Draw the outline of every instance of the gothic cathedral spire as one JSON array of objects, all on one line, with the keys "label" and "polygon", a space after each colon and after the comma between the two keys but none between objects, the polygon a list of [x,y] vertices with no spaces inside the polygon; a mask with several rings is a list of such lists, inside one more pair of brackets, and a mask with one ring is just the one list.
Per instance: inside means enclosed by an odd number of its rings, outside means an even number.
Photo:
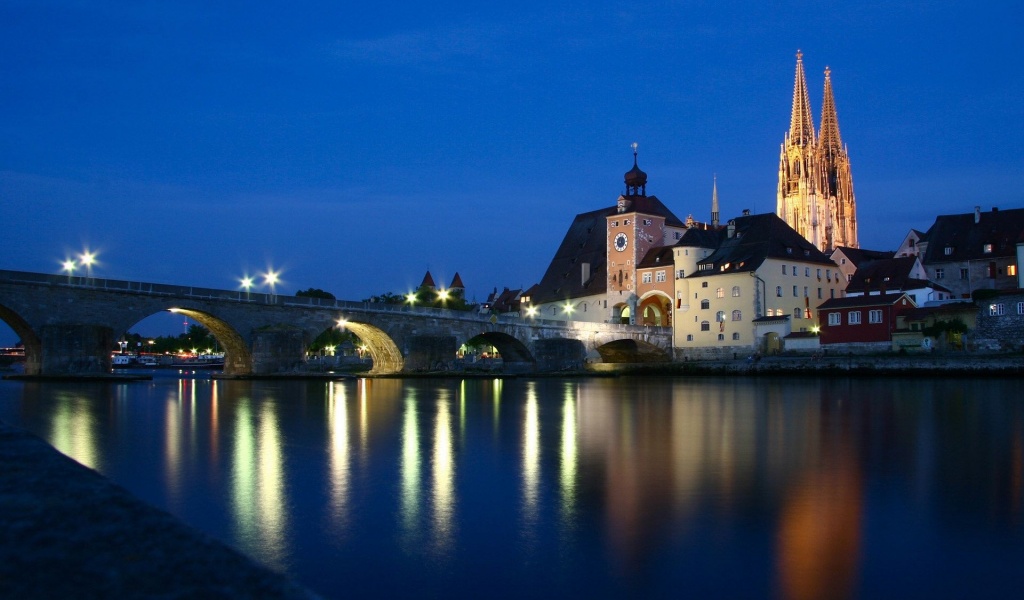
[{"label": "gothic cathedral spire", "polygon": [[777,214],[809,241],[824,252],[839,246],[857,247],[855,209],[848,157],[841,141],[832,90],[829,69],[825,73],[825,91],[819,137],[815,135],[801,52],[798,50],[790,129],[785,135],[780,154]]}]

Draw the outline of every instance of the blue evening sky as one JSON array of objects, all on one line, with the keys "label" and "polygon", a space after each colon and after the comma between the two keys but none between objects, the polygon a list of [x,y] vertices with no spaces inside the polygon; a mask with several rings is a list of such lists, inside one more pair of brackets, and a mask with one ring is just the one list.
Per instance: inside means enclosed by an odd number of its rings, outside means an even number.
[{"label": "blue evening sky", "polygon": [[317,286],[348,300],[416,286],[427,269],[444,285],[459,271],[470,299],[482,300],[492,288],[528,286],[538,281],[575,214],[614,204],[632,160],[629,143],[640,143],[640,165],[649,175],[648,189],[682,218],[708,219],[713,175],[718,177],[722,217],[775,209],[779,146],[789,123],[796,50],[802,48],[817,128],[825,67],[831,66],[841,133],[851,155],[862,247],[892,250],[910,227],[926,229],[938,214],[1023,206],[1024,38],[1019,7],[1009,2],[604,2],[155,2],[3,0],[0,14],[0,268],[58,273],[60,261],[86,247],[100,251],[95,276],[234,289],[241,275],[283,269],[281,293]]}]

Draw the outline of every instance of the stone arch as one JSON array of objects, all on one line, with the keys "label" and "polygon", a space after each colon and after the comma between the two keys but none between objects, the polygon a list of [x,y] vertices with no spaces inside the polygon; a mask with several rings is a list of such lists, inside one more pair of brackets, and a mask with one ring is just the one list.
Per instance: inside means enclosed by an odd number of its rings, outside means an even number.
[{"label": "stone arch", "polygon": [[463,344],[480,339],[497,349],[507,370],[534,364],[535,360],[529,349],[518,339],[506,333],[492,331],[482,333],[467,339]]},{"label": "stone arch", "polygon": [[638,340],[626,339],[621,339],[609,342],[597,347],[596,349],[604,363],[656,363],[669,362],[672,358],[667,351],[651,343]]},{"label": "stone arch", "polygon": [[612,309],[612,322],[618,324],[629,324],[631,319],[631,309],[628,303],[622,302],[614,305]]},{"label": "stone arch", "polygon": [[644,295],[641,299],[638,306],[636,324],[643,325],[665,327],[671,326],[672,305],[672,301],[670,297],[662,292],[658,291],[653,291]]},{"label": "stone arch", "polygon": [[42,345],[40,337],[24,319],[14,311],[0,303],[0,320],[4,321],[19,337],[25,349],[25,375],[39,375],[42,363]]},{"label": "stone arch", "polygon": [[369,324],[352,321],[348,321],[343,325],[357,336],[366,346],[372,360],[371,374],[394,374],[402,371],[405,363],[403,355],[391,337],[384,330]]},{"label": "stone arch", "polygon": [[[170,312],[184,315],[207,328],[216,339],[225,352],[224,375],[248,375],[253,373],[253,359],[251,351],[244,338],[227,322],[208,312],[190,308],[175,307],[167,310]],[[130,328],[126,328],[121,333],[125,332]]]}]

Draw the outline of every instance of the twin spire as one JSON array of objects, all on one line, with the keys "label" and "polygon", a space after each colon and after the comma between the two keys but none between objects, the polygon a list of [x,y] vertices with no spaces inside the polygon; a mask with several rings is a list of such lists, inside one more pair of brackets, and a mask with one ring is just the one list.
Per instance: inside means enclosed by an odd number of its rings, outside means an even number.
[{"label": "twin spire", "polygon": [[802,58],[802,53],[799,49],[796,55],[797,59],[789,139],[790,144],[801,147],[818,145],[830,151],[842,149],[837,116],[833,94],[829,66],[825,68],[824,96],[820,128],[820,137],[816,137],[813,121],[813,113],[811,108]]}]

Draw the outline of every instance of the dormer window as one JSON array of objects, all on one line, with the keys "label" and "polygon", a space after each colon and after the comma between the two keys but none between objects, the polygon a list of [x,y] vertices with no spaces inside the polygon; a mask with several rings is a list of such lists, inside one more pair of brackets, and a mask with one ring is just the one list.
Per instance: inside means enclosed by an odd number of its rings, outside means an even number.
[{"label": "dormer window", "polygon": [[793,249],[791,247],[787,247],[786,249],[786,253],[788,254],[792,254],[793,253]]},{"label": "dormer window", "polygon": [[951,246],[946,246],[944,249],[944,254],[948,256],[953,254],[953,247]]},{"label": "dormer window", "polygon": [[983,247],[983,252],[987,254],[992,253],[993,248],[993,244],[984,244]]},{"label": "dormer window", "polygon": [[804,251],[804,257],[809,256],[809,251],[810,250],[806,249]]}]

